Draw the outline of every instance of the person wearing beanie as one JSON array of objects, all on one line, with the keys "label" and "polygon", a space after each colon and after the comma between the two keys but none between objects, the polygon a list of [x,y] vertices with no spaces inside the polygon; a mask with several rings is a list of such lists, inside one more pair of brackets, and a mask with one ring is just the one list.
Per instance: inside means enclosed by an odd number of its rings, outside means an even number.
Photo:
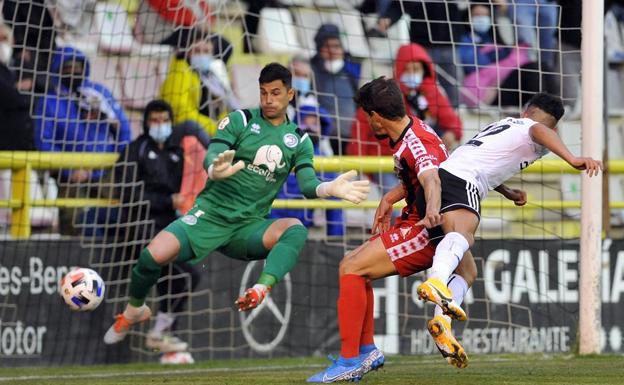
[{"label": "person wearing beanie", "polygon": [[356,110],[353,98],[357,89],[360,75],[360,65],[354,62],[350,56],[345,50],[340,39],[340,30],[335,24],[322,24],[314,37],[317,53],[311,60],[311,64],[314,76],[314,89],[318,94],[318,102],[320,106],[327,110],[332,120],[333,129],[329,134],[332,138],[332,147],[335,155],[342,155],[346,153],[346,147],[351,133],[350,129]]}]

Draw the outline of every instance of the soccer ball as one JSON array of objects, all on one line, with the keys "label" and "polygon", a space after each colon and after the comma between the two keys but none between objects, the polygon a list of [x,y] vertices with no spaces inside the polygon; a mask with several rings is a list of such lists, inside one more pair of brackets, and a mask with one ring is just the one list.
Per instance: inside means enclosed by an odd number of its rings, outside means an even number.
[{"label": "soccer ball", "polygon": [[105,287],[104,282],[96,271],[86,268],[75,268],[65,275],[60,282],[60,293],[67,305],[74,311],[91,311],[98,307],[104,297]]}]

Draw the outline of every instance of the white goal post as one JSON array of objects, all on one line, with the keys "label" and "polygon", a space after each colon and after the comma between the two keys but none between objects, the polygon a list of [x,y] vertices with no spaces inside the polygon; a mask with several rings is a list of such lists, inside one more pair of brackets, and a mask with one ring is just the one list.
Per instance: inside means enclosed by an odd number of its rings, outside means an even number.
[{"label": "white goal post", "polygon": [[[585,174],[582,178],[581,233],[579,275],[579,354],[593,354],[600,353],[601,308],[600,285],[600,270],[602,247],[602,206],[603,194],[602,173],[589,179]],[[583,156],[603,159],[603,137],[604,125],[603,121],[604,57],[604,2],[584,0],[582,12],[582,45],[581,49],[582,65],[581,87],[582,91],[582,125],[581,138]]]}]

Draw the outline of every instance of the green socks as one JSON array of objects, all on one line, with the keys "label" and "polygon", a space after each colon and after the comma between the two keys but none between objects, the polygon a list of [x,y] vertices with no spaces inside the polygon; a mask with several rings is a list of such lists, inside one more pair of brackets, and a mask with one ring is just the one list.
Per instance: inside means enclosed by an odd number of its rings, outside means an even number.
[{"label": "green socks", "polygon": [[144,248],[141,252],[138,260],[132,271],[130,286],[129,293],[130,291],[130,305],[137,307],[142,306],[149,291],[157,282],[161,274],[162,267],[155,260],[147,248]]},{"label": "green socks", "polygon": [[269,252],[263,272],[258,281],[259,284],[263,284],[269,287],[274,286],[277,282],[281,281],[288,272],[293,269],[297,262],[298,258],[307,238],[308,231],[303,225],[296,225],[290,227],[282,234],[277,243]]}]

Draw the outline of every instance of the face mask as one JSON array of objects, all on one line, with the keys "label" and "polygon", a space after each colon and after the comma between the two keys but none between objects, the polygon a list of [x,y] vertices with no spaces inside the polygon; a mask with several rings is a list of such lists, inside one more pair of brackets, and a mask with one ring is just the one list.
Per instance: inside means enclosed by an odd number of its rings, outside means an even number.
[{"label": "face mask", "polygon": [[168,139],[172,132],[172,127],[171,123],[163,123],[161,124],[157,124],[150,126],[149,131],[149,135],[158,143],[162,144]]},{"label": "face mask", "polygon": [[491,18],[488,16],[475,16],[473,17],[472,18],[472,25],[474,29],[475,32],[480,33],[484,33],[490,30],[491,26]]},{"label": "face mask", "polygon": [[309,78],[303,77],[293,77],[292,80],[292,87],[296,89],[299,93],[301,95],[306,95],[311,89],[311,82]]},{"label": "face mask", "polygon": [[423,78],[422,74],[414,73],[405,73],[401,76],[400,80],[407,88],[412,89],[417,89],[421,85]]},{"label": "face mask", "polygon": [[205,72],[209,71],[212,63],[214,59],[210,54],[196,54],[191,56],[190,63],[191,67],[200,72]]},{"label": "face mask", "polygon": [[82,85],[83,79],[81,75],[71,74],[64,74],[62,75],[61,76],[61,84],[66,88],[74,92],[77,92],[79,87]]},{"label": "face mask", "polygon": [[0,63],[7,64],[8,64],[12,56],[12,52],[13,50],[11,45],[7,43],[0,43]]},{"label": "face mask", "polygon": [[344,66],[344,60],[342,59],[336,59],[334,60],[328,60],[324,62],[325,69],[329,72],[329,73],[334,74],[338,73]]}]

